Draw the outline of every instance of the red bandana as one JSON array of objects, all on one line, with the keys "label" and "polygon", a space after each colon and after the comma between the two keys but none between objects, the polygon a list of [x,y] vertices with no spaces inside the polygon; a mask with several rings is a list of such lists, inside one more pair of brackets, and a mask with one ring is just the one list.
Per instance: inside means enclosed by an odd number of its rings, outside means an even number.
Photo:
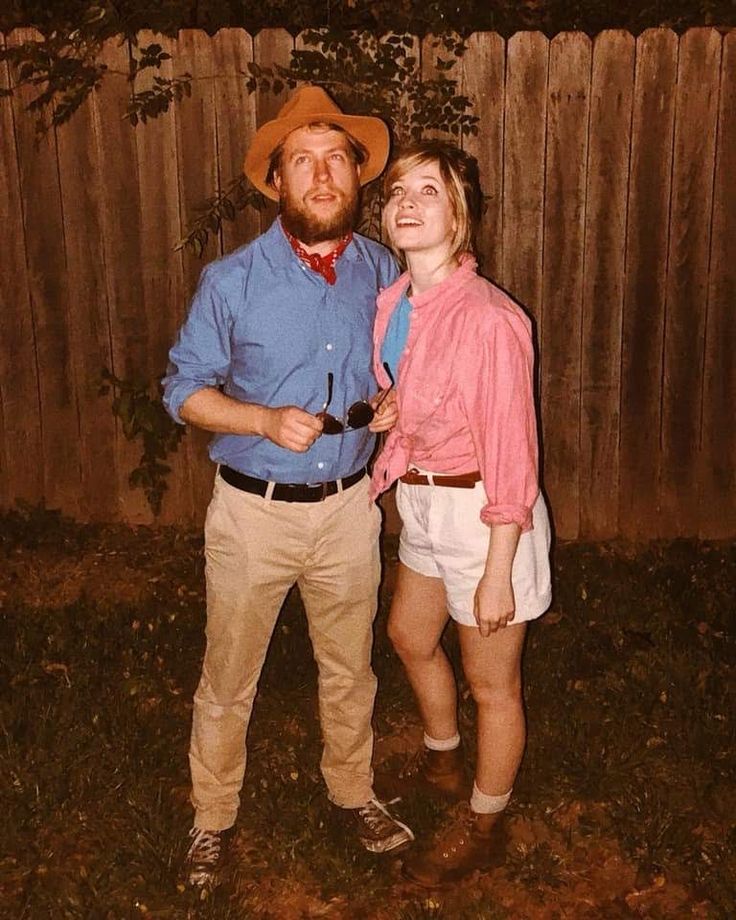
[{"label": "red bandana", "polygon": [[282,225],[283,232],[296,254],[303,263],[322,276],[331,285],[335,285],[336,279],[335,264],[350,243],[353,235],[349,233],[341,239],[336,248],[323,257],[318,254],[311,254],[306,251],[298,239],[288,232]]}]

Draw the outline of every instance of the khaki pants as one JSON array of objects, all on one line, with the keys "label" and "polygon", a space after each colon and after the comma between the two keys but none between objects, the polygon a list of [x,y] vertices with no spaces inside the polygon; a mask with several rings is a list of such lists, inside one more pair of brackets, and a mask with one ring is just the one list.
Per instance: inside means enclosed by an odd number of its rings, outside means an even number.
[{"label": "khaki pants", "polygon": [[246,735],[260,673],[280,608],[291,585],[298,585],[306,611],[318,673],[319,710],[324,744],[321,769],[332,802],[343,807],[360,807],[372,797],[372,713],[377,683],[370,662],[380,572],[379,549],[380,512],[368,497],[368,477],[346,491],[316,503],[277,502],[237,490],[217,477],[205,527],[207,599],[207,644],[200,684],[195,694],[190,754],[196,827],[219,831],[230,827],[236,819],[246,764]]}]

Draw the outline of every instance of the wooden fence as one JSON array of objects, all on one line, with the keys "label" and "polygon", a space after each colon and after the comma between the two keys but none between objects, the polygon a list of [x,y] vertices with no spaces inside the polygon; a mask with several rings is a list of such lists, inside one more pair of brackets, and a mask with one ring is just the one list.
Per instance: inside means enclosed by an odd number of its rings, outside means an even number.
[{"label": "wooden fence", "polygon": [[[506,42],[496,34],[474,34],[461,64],[463,87],[475,100],[481,133],[465,144],[479,159],[489,204],[483,228],[482,255],[486,272],[514,294],[535,316],[539,348],[545,486],[551,500],[558,537],[569,539],[699,537],[732,538],[736,533],[736,36],[704,27],[679,37],[667,29],[647,31],[636,39],[621,30],[603,33],[593,40],[580,33],[561,34],[550,41],[538,33],[518,33]],[[59,509],[81,520],[151,521],[145,498],[126,483],[141,449],[125,441],[98,386],[103,365],[122,375],[159,376],[203,263],[251,239],[273,216],[244,211],[211,242],[202,260],[174,249],[204,199],[237,175],[254,128],[274,115],[286,97],[248,95],[242,75],[248,62],[287,64],[294,41],[286,32],[224,30],[211,38],[199,31],[180,32],[177,40],[155,37],[173,56],[177,72],[193,73],[193,95],[168,116],[132,130],[123,117],[129,98],[126,48],[111,42],[104,55],[112,75],[70,123],[38,142],[24,94],[0,101],[0,452],[0,508],[21,499]],[[214,474],[205,452],[206,436],[192,432],[176,455],[162,522],[201,521]],[[29,36],[20,29],[5,39],[12,44]],[[428,44],[420,66],[432,73]]]}]

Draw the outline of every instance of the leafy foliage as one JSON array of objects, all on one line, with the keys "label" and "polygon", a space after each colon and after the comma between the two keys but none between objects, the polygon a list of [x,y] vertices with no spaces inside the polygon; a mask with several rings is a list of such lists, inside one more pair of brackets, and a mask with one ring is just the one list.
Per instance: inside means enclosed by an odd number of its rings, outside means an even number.
[{"label": "leafy foliage", "polygon": [[436,67],[438,74],[434,79],[421,79],[415,38],[409,35],[390,34],[382,37],[370,32],[345,32],[309,30],[302,37],[307,49],[293,51],[290,66],[262,67],[254,63],[248,65],[250,76],[247,85],[251,92],[258,90],[278,93],[286,86],[293,88],[300,82],[315,84],[326,88],[342,107],[353,114],[378,116],[392,126],[396,140],[401,144],[420,138],[430,130],[457,137],[477,132],[478,118],[470,113],[471,100],[458,92],[458,81],[450,74],[466,49],[465,41],[452,33],[433,38],[431,48],[446,54],[447,58],[437,57]]},{"label": "leafy foliage", "polygon": [[[540,30],[551,36],[559,31],[575,29],[594,34],[605,28],[625,28],[637,33],[648,27],[670,25],[681,31],[693,25],[735,25],[736,13],[731,0],[626,0],[613,4],[600,0],[469,0],[462,3],[452,0],[329,0],[317,3],[312,0],[262,0],[258,3],[244,3],[239,0],[199,0],[195,3],[178,0],[115,0],[115,7],[122,19],[138,26],[174,32],[177,28],[201,28],[212,34],[222,27],[240,27],[254,34],[266,27],[282,27],[295,34],[307,28],[408,32],[419,35],[454,30],[467,34],[472,31],[496,31],[506,36],[520,30]],[[6,0],[0,11],[0,30],[20,25],[45,23],[65,15],[70,19],[78,18],[92,0]]]},{"label": "leafy foliage", "polygon": [[[151,89],[134,91],[127,113],[128,120],[134,128],[139,121],[145,124],[147,120],[166,113],[173,102],[179,102],[185,97],[191,96],[191,87],[192,75],[187,72],[180,76],[171,78],[154,75]],[[161,45],[155,43],[139,49],[139,58],[131,56],[130,63],[129,81],[134,84],[138,75],[147,68],[160,68],[165,61],[171,59],[171,55],[163,51]]]},{"label": "leafy foliage", "polygon": [[237,212],[249,206],[261,211],[265,205],[265,197],[249,184],[244,176],[238,176],[219,192],[209,198],[198,207],[199,215],[184,237],[177,244],[176,249],[190,248],[201,258],[211,233],[218,234],[223,220],[234,221]]},{"label": "leafy foliage", "polygon": [[143,489],[149,504],[155,515],[160,514],[164,492],[168,489],[166,478],[172,469],[164,462],[169,454],[176,451],[185,429],[173,421],[164,408],[157,390],[152,394],[154,387],[150,384],[118,378],[107,369],[102,369],[103,383],[100,389],[100,395],[113,394],[112,409],[114,416],[120,420],[123,433],[127,440],[141,439],[143,450],[138,466],[130,472],[129,481],[130,487]]},{"label": "leafy foliage", "polygon": [[7,97],[24,85],[33,88],[35,94],[27,104],[28,111],[37,115],[37,132],[42,133],[69,120],[92,92],[100,86],[108,71],[107,65],[99,61],[104,42],[117,37],[129,47],[129,59],[127,77],[132,89],[132,97],[127,116],[132,125],[167,112],[172,102],[180,100],[191,91],[191,75],[187,73],[171,78],[154,75],[152,89],[136,91],[135,83],[145,70],[158,70],[171,56],[157,43],[139,47],[135,24],[122,19],[114,6],[93,4],[84,9],[79,20],[71,21],[55,21],[41,29],[39,38],[0,48],[0,61],[8,60],[15,76],[14,86],[0,92]]},{"label": "leafy foliage", "polygon": [[[28,104],[28,110],[38,116],[37,129],[42,132],[52,125],[61,124],[69,119],[94,89],[99,86],[106,72],[106,66],[97,60],[103,42],[110,34],[107,12],[101,7],[89,7],[77,28],[53,28],[39,39],[0,49],[0,61],[7,59],[15,70],[17,87],[31,86],[38,91]],[[44,114],[49,107],[51,111],[50,121],[45,121]],[[13,90],[2,90],[2,95],[11,95]]]}]

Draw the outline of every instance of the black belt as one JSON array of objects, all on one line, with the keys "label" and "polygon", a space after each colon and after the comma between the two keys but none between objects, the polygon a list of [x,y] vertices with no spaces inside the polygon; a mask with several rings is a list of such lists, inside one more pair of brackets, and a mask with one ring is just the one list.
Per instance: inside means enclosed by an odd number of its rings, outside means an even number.
[{"label": "black belt", "polygon": [[[271,499],[276,501],[297,502],[318,502],[338,492],[340,484],[343,492],[361,481],[366,474],[366,469],[362,468],[355,473],[341,480],[330,481],[312,485],[304,484],[274,483]],[[220,476],[230,485],[240,490],[262,496],[266,496],[270,482],[249,476],[226,466],[222,465],[218,468]]]}]

